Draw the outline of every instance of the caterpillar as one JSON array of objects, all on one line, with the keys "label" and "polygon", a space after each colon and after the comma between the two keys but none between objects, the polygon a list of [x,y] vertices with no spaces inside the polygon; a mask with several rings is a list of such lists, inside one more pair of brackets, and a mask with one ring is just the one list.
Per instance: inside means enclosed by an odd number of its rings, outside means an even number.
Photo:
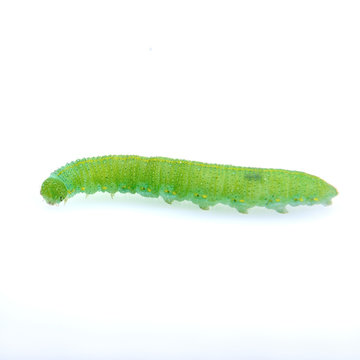
[{"label": "caterpillar", "polygon": [[332,198],[339,193],[334,187],[318,177],[303,172],[277,169],[243,167],[227,165],[222,165],[160,157],[144,157],[132,155],[110,155],[81,159],[67,164],[52,173],[42,184],[40,193],[48,204],[54,205],[66,200],[78,193],[92,194],[98,191],[111,193],[112,197],[116,192],[125,193],[137,193],[145,197],[162,197],[169,205],[175,200],[179,201],[188,200],[196,204],[202,209],[206,210],[219,203],[233,207],[241,213],[247,213],[248,209],[255,206],[259,206],[274,210],[280,213],[287,213],[286,206],[309,205],[319,204],[330,205]]}]

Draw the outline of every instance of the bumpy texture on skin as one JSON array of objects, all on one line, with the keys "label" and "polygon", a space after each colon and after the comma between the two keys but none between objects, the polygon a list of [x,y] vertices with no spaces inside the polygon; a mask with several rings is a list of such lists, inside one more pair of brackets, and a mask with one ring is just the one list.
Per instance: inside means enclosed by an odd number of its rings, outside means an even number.
[{"label": "bumpy texture on skin", "polygon": [[286,213],[285,205],[307,205],[320,204],[327,205],[331,204],[331,199],[338,194],[336,189],[318,177],[301,172],[275,169],[268,169],[239,167],[227,165],[220,165],[158,157],[149,158],[130,155],[112,155],[82,159],[70,163],[52,173],[49,178],[44,181],[41,188],[41,194],[49,204],[56,204],[79,193],[93,194],[98,191],[107,192],[113,195],[117,192],[124,193],[137,193],[146,197],[156,197],[160,196],[167,202],[188,200],[198,205],[203,209],[207,209],[215,204],[220,203],[236,208],[240,213],[246,213],[248,209],[254,206],[262,206],[282,213]]}]

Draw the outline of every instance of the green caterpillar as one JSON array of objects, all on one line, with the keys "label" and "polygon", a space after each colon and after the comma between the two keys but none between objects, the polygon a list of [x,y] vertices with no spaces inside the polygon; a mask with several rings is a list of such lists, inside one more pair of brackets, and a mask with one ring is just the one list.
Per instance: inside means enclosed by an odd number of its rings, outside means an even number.
[{"label": "green caterpillar", "polygon": [[221,165],[159,157],[148,157],[115,155],[81,159],[70,163],[53,172],[43,183],[40,192],[48,204],[57,204],[79,193],[93,194],[98,191],[108,192],[113,196],[116,192],[125,193],[137,193],[146,197],[156,197],[160,196],[169,204],[175,200],[179,201],[188,200],[196,204],[202,209],[208,209],[219,202],[232,207],[245,214],[250,207],[260,206],[275,210],[280,213],[286,213],[286,204],[291,206],[320,204],[329,206],[333,197],[337,195],[337,191],[334,187],[317,177],[303,172],[274,169],[251,168],[226,165]]}]

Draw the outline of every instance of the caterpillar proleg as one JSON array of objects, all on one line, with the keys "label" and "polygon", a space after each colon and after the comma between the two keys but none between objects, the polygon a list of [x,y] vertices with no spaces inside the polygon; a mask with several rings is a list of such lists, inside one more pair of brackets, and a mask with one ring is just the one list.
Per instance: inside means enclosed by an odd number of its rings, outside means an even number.
[{"label": "caterpillar proleg", "polygon": [[40,193],[49,205],[57,204],[79,193],[93,194],[98,191],[108,192],[113,196],[116,192],[125,193],[137,193],[146,197],[161,197],[170,205],[174,200],[179,201],[188,200],[196,204],[202,209],[206,209],[219,203],[233,207],[242,213],[246,213],[249,208],[256,206],[266,207],[281,213],[286,213],[286,204],[291,206],[320,204],[329,206],[333,197],[337,195],[337,191],[334,187],[318,177],[303,172],[277,169],[243,167],[227,165],[221,165],[160,157],[145,157],[130,155],[112,155],[82,159],[69,163],[55,171],[43,182]]}]

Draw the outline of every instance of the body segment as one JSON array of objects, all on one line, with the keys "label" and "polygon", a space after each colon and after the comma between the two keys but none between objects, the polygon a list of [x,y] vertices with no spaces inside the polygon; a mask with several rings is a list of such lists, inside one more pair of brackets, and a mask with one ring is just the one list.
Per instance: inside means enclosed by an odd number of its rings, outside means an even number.
[{"label": "body segment", "polygon": [[286,212],[285,206],[289,204],[293,206],[318,204],[328,205],[337,193],[335,188],[316,176],[296,171],[240,167],[227,165],[208,164],[199,162],[158,157],[145,157],[121,155],[113,155],[83,159],[70,163],[52,173],[42,186],[41,193],[49,204],[56,204],[78,193],[92,194],[98,191],[108,192],[112,194],[129,192],[148,197],[156,197],[160,196],[167,202],[188,200],[198,205],[204,210],[216,204],[221,203],[235,208],[239,211],[246,213],[248,208],[255,206],[263,206],[281,212]]}]

